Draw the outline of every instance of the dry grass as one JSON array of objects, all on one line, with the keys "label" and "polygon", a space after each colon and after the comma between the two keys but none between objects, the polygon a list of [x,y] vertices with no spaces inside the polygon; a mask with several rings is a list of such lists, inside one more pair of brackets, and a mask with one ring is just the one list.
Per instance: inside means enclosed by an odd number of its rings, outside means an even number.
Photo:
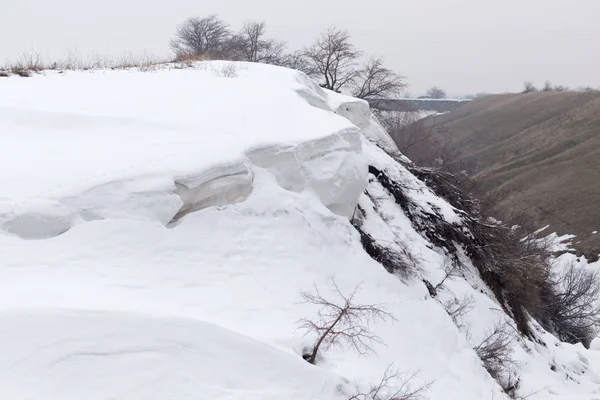
[{"label": "dry grass", "polygon": [[16,75],[24,77],[28,77],[36,73],[48,70],[61,71],[72,71],[77,70],[82,71],[104,69],[124,70],[125,69],[137,69],[143,71],[149,71],[154,69],[159,66],[170,62],[170,61],[144,53],[137,55],[130,53],[125,53],[119,56],[114,57],[103,55],[97,55],[82,57],[76,53],[70,52],[65,58],[58,60],[46,60],[38,53],[25,53],[21,55],[15,60],[6,62],[0,68],[0,76],[5,76]]},{"label": "dry grass", "polygon": [[235,78],[242,67],[237,63],[222,65],[205,61],[215,61],[209,57],[179,56],[172,60],[164,59],[145,53],[138,55],[125,53],[117,57],[113,57],[102,55],[97,55],[82,57],[76,53],[70,53],[63,59],[56,61],[46,61],[37,53],[28,53],[22,55],[13,61],[9,61],[0,67],[0,77],[18,76],[27,77],[46,71],[86,71],[110,69],[115,70],[136,70],[144,72],[154,71],[160,69],[195,69],[212,72],[216,76],[227,78]]},{"label": "dry grass", "polygon": [[538,227],[550,224],[548,232],[571,233],[578,235],[575,247],[594,259],[600,252],[600,234],[592,235],[593,231],[600,230],[600,191],[598,184],[600,180],[600,92],[545,92],[524,94],[487,96],[476,100],[448,114],[427,119],[427,123],[447,126],[448,130],[449,145],[462,152],[459,159],[480,183],[483,190],[496,192],[499,196],[499,210],[510,210],[522,212],[532,217]]}]

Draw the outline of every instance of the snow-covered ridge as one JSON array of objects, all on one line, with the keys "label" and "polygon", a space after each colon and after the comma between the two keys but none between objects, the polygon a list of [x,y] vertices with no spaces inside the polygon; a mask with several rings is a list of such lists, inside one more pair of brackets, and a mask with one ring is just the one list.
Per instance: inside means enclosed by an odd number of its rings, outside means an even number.
[{"label": "snow-covered ridge", "polygon": [[[323,91],[301,73],[287,69],[249,64],[214,63],[200,63],[196,69],[160,70],[145,74],[134,71],[48,72],[26,79],[11,78],[0,81],[0,130],[8,135],[0,152],[0,169],[12,172],[2,180],[4,196],[0,201],[1,222],[3,229],[26,238],[48,238],[64,232],[79,222],[112,217],[148,218],[165,224],[191,211],[243,201],[252,190],[253,167],[269,168],[283,188],[295,191],[313,190],[325,205],[341,215],[351,216],[357,198],[364,188],[366,175],[358,129],[347,120],[334,114]],[[230,72],[224,76],[218,72],[224,69]]]},{"label": "snow-covered ridge", "polygon": [[[120,399],[133,400],[242,399],[341,400],[351,398],[356,384],[363,389],[377,382],[390,363],[409,373],[419,371],[411,385],[434,382],[426,396],[431,399],[472,400],[508,398],[473,350],[499,322],[515,326],[464,253],[459,255],[465,271],[446,280],[434,299],[423,282],[440,283],[452,258],[444,248],[432,242],[375,175],[382,171],[403,190],[415,216],[432,215],[445,224],[461,227],[463,214],[431,190],[402,164],[387,154],[398,150],[371,114],[366,102],[324,91],[299,72],[262,65],[215,63],[188,70],[66,72],[0,80],[0,129],[7,145],[0,148],[2,194],[0,205],[0,398],[70,400]],[[317,310],[300,302],[300,292],[316,286],[324,290],[333,275],[344,292],[362,282],[358,302],[383,305],[398,320],[378,322],[372,329],[385,342],[364,358],[347,348],[332,348],[315,367],[302,360],[301,351],[315,339],[297,330],[297,319],[313,316]],[[535,324],[537,342],[522,338],[513,330],[514,377],[520,382],[518,394],[533,399],[593,399],[600,383],[600,355],[595,350],[562,343]],[[404,256],[413,264],[412,277],[390,273],[364,251],[360,236],[350,219],[379,243]],[[471,310],[453,317],[448,310],[471,297]]]}]

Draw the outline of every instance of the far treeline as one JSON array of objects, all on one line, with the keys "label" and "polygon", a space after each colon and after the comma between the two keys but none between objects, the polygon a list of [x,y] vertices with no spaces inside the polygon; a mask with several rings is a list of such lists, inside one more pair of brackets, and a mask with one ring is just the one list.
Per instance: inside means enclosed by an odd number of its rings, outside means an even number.
[{"label": "far treeline", "polygon": [[[216,15],[212,15],[205,17],[193,17],[186,20],[177,27],[175,36],[169,44],[176,56],[175,61],[211,60],[213,59],[254,62],[283,66],[301,71],[318,81],[321,87],[338,92],[343,91],[355,97],[367,100],[378,99],[390,99],[404,97],[408,84],[405,77],[385,66],[383,57],[370,55],[358,49],[351,41],[351,37],[346,30],[330,27],[319,35],[313,43],[298,50],[288,51],[286,42],[268,37],[265,21],[248,21],[237,31],[232,30],[229,24]],[[548,80],[540,90],[531,81],[524,83],[523,93],[542,91],[569,91],[568,87],[561,85],[554,85]],[[446,91],[434,85],[420,98],[431,99],[443,99],[447,97]],[[585,91],[598,90],[589,86],[576,88],[577,91]],[[477,98],[486,94],[482,93],[465,98]]]},{"label": "far treeline", "polygon": [[[569,87],[561,85],[553,85],[550,80],[546,80],[543,87],[539,89],[534,85],[532,81],[528,81],[524,82],[524,87],[522,93],[530,93],[542,91],[543,92],[559,92],[568,91],[572,90]],[[579,87],[574,91],[594,91],[599,90],[588,85],[589,86],[585,86]]]}]

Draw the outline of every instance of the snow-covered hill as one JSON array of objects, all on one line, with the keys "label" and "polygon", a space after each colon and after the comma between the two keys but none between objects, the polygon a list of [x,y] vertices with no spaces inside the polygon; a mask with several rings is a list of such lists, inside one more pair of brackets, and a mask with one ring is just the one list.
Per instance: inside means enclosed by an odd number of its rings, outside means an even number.
[{"label": "snow-covered hill", "polygon": [[[349,399],[357,386],[364,388],[378,382],[391,363],[413,377],[412,388],[431,383],[426,398],[467,400],[500,399],[506,396],[473,350],[499,322],[514,325],[465,256],[463,274],[448,279],[433,299],[422,279],[439,284],[451,259],[447,252],[432,243],[375,175],[380,170],[402,187],[416,214],[433,215],[444,223],[460,225],[464,214],[443,200],[390,155],[395,146],[370,113],[367,103],[323,90],[299,72],[271,66],[213,62],[187,69],[163,68],[150,72],[135,71],[47,72],[28,78],[11,77],[0,80],[0,184],[0,399],[245,399]],[[600,390],[600,352],[562,343],[538,326],[538,342],[528,340],[511,330],[514,365],[512,373],[520,395],[536,399],[592,399]],[[314,366],[301,359],[302,351],[315,340],[298,329],[298,319],[316,316],[317,309],[301,302],[301,293],[317,287],[325,294],[333,276],[343,292],[362,284],[356,301],[381,305],[396,318],[376,323],[372,328],[385,344],[375,346],[375,352],[362,356],[347,348],[333,348]],[[364,233],[406,258],[411,273],[390,272],[366,253],[354,223]],[[466,298],[471,298],[470,311],[456,319],[446,310]]]}]

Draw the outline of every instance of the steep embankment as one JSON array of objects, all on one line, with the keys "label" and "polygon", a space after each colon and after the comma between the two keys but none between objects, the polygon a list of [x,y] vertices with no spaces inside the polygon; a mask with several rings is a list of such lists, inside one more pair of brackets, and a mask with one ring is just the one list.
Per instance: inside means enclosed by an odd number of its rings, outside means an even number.
[{"label": "steep embankment", "polygon": [[591,257],[600,253],[600,235],[592,234],[600,229],[600,92],[572,92],[554,93],[543,93],[496,95],[482,98],[444,115],[431,117],[427,120],[428,124],[445,125],[451,132],[449,138],[451,147],[462,152],[461,158],[469,170],[482,184],[485,189],[497,191],[501,194],[501,206],[506,209],[523,211],[534,217],[540,226],[550,224],[552,229],[564,234],[568,233],[577,234],[577,247]]}]

